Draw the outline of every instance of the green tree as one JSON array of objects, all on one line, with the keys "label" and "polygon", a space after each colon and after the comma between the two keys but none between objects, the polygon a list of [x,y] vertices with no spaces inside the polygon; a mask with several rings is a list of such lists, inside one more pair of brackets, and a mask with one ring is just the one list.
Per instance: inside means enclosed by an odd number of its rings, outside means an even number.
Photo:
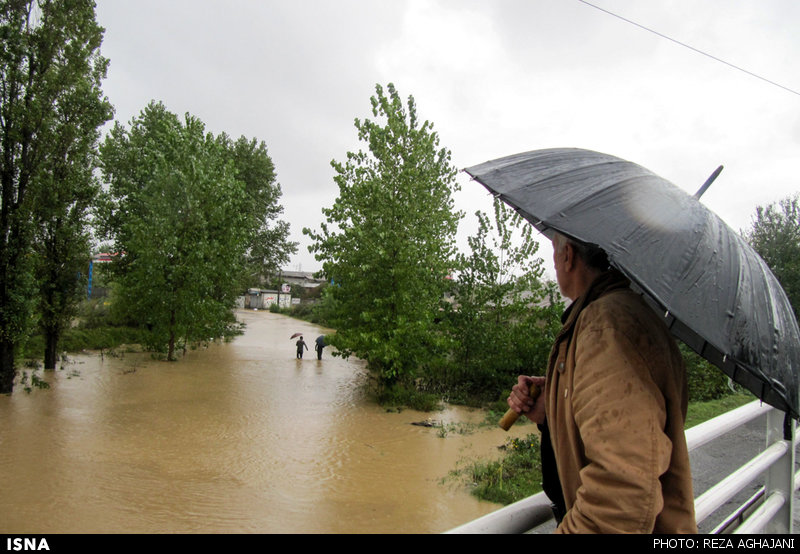
[{"label": "green tree", "polygon": [[793,308],[796,318],[800,312],[800,195],[796,194],[765,207],[757,206],[750,231],[745,234],[747,240],[768,265],[783,288]]},{"label": "green tree", "polygon": [[283,207],[280,203],[282,192],[277,180],[274,164],[268,153],[266,143],[242,137],[233,142],[227,135],[223,134],[218,137],[233,164],[236,179],[244,184],[248,201],[244,209],[248,212],[251,227],[246,256],[248,280],[250,284],[259,284],[267,281],[278,274],[280,268],[290,260],[290,256],[296,252],[298,243],[289,241],[289,224],[277,218],[283,213]]},{"label": "green tree", "polygon": [[[85,185],[83,169],[89,164],[97,127],[110,116],[110,107],[101,96],[99,84],[108,63],[98,54],[103,32],[95,20],[94,2],[86,0],[19,0],[0,3],[0,159],[0,358],[0,393],[13,390],[15,350],[31,327],[36,287],[34,272],[36,229],[69,219],[70,223],[58,231],[41,229],[38,238],[44,240],[57,236],[61,244],[69,244],[69,251],[81,250],[83,205],[79,207],[70,205],[69,196]],[[45,292],[75,269],[71,262],[61,270],[39,271]],[[52,325],[52,302],[42,302],[45,326]],[[72,163],[81,165],[81,169],[65,169]],[[46,250],[45,243],[39,242],[39,255]],[[64,306],[69,306],[73,300],[65,299]]]},{"label": "green tree", "polygon": [[166,350],[168,360],[174,359],[177,344],[205,340],[234,332],[236,325],[232,311],[245,271],[245,254],[251,228],[244,182],[236,179],[233,165],[224,146],[210,134],[206,134],[202,122],[187,114],[183,122],[159,103],[150,103],[128,131],[118,123],[100,148],[104,174],[109,186],[108,202],[102,213],[106,231],[115,242],[115,249],[120,255],[115,265],[119,296],[116,303],[129,317],[147,326],[151,332],[151,347]]},{"label": "green tree", "polygon": [[44,337],[45,346],[44,357],[44,369],[55,369],[58,348],[62,335],[77,312],[79,302],[86,297],[91,244],[89,228],[90,210],[99,191],[99,187],[92,173],[94,166],[94,153],[98,134],[90,129],[80,135],[85,140],[81,146],[65,149],[64,156],[54,162],[40,177],[44,183],[50,182],[37,202],[37,226],[35,232],[35,268],[39,291],[38,298],[39,327]]},{"label": "green tree", "polygon": [[393,84],[388,84],[388,96],[379,84],[371,100],[372,114],[383,122],[355,119],[359,139],[367,144],[368,152],[348,152],[346,163],[332,161],[339,195],[331,208],[322,209],[327,221],[319,232],[303,229],[314,241],[310,249],[323,264],[323,271],[333,284],[326,289],[327,302],[336,309],[327,314],[337,332],[330,340],[345,357],[353,354],[365,360],[378,374],[382,385],[391,385],[399,380],[413,378],[419,368],[441,351],[435,324],[452,267],[455,250],[455,235],[461,214],[454,210],[452,196],[457,187],[449,150],[439,147],[439,138],[430,122],[419,123],[414,98],[409,96],[406,109]]},{"label": "green tree", "polygon": [[467,238],[471,253],[458,255],[459,273],[453,285],[453,305],[447,312],[453,351],[447,374],[440,377],[442,385],[449,390],[460,390],[470,394],[491,397],[509,388],[519,374],[543,374],[551,345],[560,326],[559,317],[564,306],[553,284],[543,282],[542,259],[536,256],[539,244],[531,237],[535,229],[498,199],[494,199],[494,218],[480,211],[476,212],[479,224],[476,235]]}]

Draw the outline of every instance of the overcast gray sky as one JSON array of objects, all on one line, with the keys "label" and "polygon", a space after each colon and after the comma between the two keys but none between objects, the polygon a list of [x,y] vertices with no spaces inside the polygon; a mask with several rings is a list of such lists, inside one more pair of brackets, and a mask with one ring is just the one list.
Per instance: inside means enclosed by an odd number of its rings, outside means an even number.
[{"label": "overcast gray sky", "polygon": [[[369,100],[376,84],[394,83],[402,96],[414,95],[420,119],[432,121],[458,169],[514,153],[549,147],[577,147],[605,152],[642,165],[693,194],[719,164],[726,168],[702,200],[737,231],[750,226],[756,206],[768,204],[799,191],[800,131],[800,32],[800,2],[791,0],[592,0],[592,4],[700,51],[708,56],[576,0],[97,0],[97,17],[106,31],[101,53],[111,61],[104,89],[116,110],[115,119],[126,124],[152,100],[162,101],[171,112],[198,116],[211,132],[264,140],[275,164],[283,193],[284,215],[300,248],[287,269],[313,271],[322,267],[308,252],[303,227],[319,228],[323,209],[338,196],[330,160],[344,160],[347,152],[366,148],[357,139],[353,119],[371,117]],[[471,215],[477,209],[492,211],[485,188],[460,173],[457,207]],[[459,232],[462,239],[475,229],[470,217]],[[550,267],[549,250],[543,246],[542,256]]]}]

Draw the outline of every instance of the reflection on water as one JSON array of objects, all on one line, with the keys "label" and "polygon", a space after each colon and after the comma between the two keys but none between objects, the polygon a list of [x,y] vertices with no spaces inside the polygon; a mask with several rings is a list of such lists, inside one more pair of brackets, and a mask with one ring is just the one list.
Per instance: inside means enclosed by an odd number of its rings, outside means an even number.
[{"label": "reflection on water", "polygon": [[[62,369],[44,374],[52,388],[25,393],[19,386],[12,396],[0,396],[0,474],[4,478],[0,496],[0,527],[6,533],[439,533],[496,509],[497,505],[476,501],[460,484],[441,480],[464,458],[492,456],[509,435],[498,429],[442,438],[438,430],[409,424],[432,417],[446,421],[462,421],[476,415],[454,407],[436,415],[410,411],[388,413],[368,401],[365,391],[367,375],[362,362],[331,357],[329,347],[319,362],[312,349],[303,360],[296,360],[292,332],[303,332],[309,344],[326,329],[268,312],[241,311],[238,315],[248,326],[245,334],[230,342],[191,352],[176,363],[153,361],[148,354],[129,354],[116,358],[94,354],[73,357]],[[521,436],[532,428],[523,426],[511,432]]]}]

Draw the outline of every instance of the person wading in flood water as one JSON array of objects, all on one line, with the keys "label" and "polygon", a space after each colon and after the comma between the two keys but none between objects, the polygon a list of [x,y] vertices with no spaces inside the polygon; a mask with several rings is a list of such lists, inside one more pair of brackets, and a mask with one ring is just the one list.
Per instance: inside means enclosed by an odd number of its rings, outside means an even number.
[{"label": "person wading in flood water", "polygon": [[325,346],[325,342],[324,335],[317,336],[315,343],[315,350],[317,354],[317,359],[320,360],[322,359],[322,353]]},{"label": "person wading in flood water", "polygon": [[[511,408],[539,424],[542,431],[542,461],[545,492],[553,503],[559,533],[697,533],[689,455],[683,432],[688,400],[685,366],[676,344],[667,329],[641,297],[632,291],[623,275],[609,266],[603,250],[556,235],[553,240],[554,260],[557,279],[562,294],[573,301],[562,316],[563,326],[552,349],[545,377],[520,376],[507,401]],[[534,400],[528,395],[532,384],[545,392]]]},{"label": "person wading in flood water", "polygon": [[296,352],[296,356],[299,360],[303,358],[303,349],[308,350],[308,348],[305,342],[304,341],[302,336],[301,335],[296,343],[297,350]]}]

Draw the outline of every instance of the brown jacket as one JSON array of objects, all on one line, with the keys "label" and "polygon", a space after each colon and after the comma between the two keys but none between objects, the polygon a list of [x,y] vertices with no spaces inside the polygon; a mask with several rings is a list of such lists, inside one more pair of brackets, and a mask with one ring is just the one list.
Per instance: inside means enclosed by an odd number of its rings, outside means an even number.
[{"label": "brown jacket", "polygon": [[688,452],[684,435],[684,423],[687,405],[687,387],[685,369],[679,350],[667,329],[641,297],[629,289],[627,281],[617,272],[608,272],[598,278],[584,295],[573,303],[551,353],[545,390],[547,418],[567,512],[556,532],[569,533],[696,533],[693,492]]}]

